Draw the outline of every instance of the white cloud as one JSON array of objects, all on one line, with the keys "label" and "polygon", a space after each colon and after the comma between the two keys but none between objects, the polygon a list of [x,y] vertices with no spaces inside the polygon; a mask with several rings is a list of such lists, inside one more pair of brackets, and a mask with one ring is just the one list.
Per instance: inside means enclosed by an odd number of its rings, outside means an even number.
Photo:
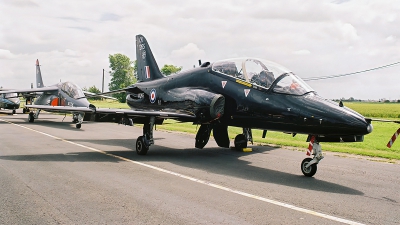
[{"label": "white cloud", "polygon": [[0,49],[0,59],[10,59],[15,58],[15,54],[14,56],[9,50]]},{"label": "white cloud", "polygon": [[298,55],[308,55],[312,53],[308,50],[304,49],[302,50],[298,50],[293,52],[293,54]]},{"label": "white cloud", "polygon": [[77,52],[70,49],[67,49],[64,51],[66,56],[76,56],[77,54]]},{"label": "white cloud", "polygon": [[200,59],[204,59],[206,55],[205,51],[199,48],[196,44],[192,43],[190,43],[186,45],[185,46],[171,52],[171,59],[175,62],[179,62],[183,63],[182,67],[186,68],[190,68]]}]

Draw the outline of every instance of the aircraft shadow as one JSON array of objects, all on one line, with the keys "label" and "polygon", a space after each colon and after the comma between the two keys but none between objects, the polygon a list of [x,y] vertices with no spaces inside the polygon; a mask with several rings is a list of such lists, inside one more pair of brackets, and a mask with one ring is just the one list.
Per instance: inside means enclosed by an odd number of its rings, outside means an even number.
[{"label": "aircraft shadow", "polygon": [[[75,126],[75,124],[71,122],[71,118],[67,117],[66,117],[63,122],[62,120],[58,121],[51,121],[47,119],[55,119],[53,118],[48,118],[44,117],[36,120],[32,123],[38,125],[45,126],[58,129],[64,129],[76,131],[84,131],[84,127],[85,123],[82,124],[82,128],[78,130]],[[26,119],[22,118],[16,118],[8,117],[4,120],[6,120],[15,124],[24,125],[29,124],[27,117]]]},{"label": "aircraft shadow", "polygon": [[[261,182],[272,183],[310,190],[351,195],[363,195],[364,193],[355,189],[329,182],[303,176],[299,174],[293,174],[271,169],[257,167],[253,166],[247,161],[241,159],[239,157],[255,153],[244,153],[229,149],[217,148],[195,149],[197,148],[179,149],[175,149],[154,145],[146,156],[138,156],[135,151],[108,151],[108,153],[136,161],[149,163],[156,162],[169,162],[181,166],[189,168],[195,168],[210,173],[225,175],[250,180]],[[1,160],[30,161],[91,162],[112,162],[119,163],[119,159],[95,152],[75,152],[68,154],[49,154],[27,155],[16,155],[0,156]],[[134,143],[132,140],[126,141],[118,140],[121,146],[132,149],[134,148]],[[259,147],[256,153],[274,150],[272,147]],[[78,140],[81,142],[90,142],[99,144],[98,140]],[[106,140],[102,140],[102,144],[107,143],[115,143],[114,141]]]},{"label": "aircraft shadow", "polygon": [[10,115],[8,116],[13,115],[12,112],[12,110],[0,110],[0,116],[5,115]]}]

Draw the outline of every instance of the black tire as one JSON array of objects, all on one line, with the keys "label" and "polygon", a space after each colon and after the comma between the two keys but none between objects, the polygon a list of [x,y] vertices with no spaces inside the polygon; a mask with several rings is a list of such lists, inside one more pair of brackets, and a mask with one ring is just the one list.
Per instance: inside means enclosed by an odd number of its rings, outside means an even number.
[{"label": "black tire", "polygon": [[12,114],[16,114],[16,110],[14,109],[12,112]]},{"label": "black tire", "polygon": [[81,124],[76,124],[76,128],[79,129],[81,128]]},{"label": "black tire", "polygon": [[23,114],[25,114],[27,112],[25,108],[23,108]]},{"label": "black tire", "polygon": [[149,145],[148,147],[144,141],[143,136],[139,136],[137,139],[136,144],[136,151],[138,155],[146,155],[148,150],[149,150]]},{"label": "black tire", "polygon": [[234,142],[235,148],[238,150],[242,150],[243,148],[247,148],[247,139],[244,134],[239,134],[235,137]]},{"label": "black tire", "polygon": [[28,121],[31,123],[35,122],[34,121],[34,118],[33,113],[29,113],[28,117]]},{"label": "black tire", "polygon": [[317,164],[314,164],[307,168],[306,167],[307,163],[311,161],[313,159],[309,158],[306,158],[302,161],[301,166],[301,170],[304,175],[308,177],[312,177],[317,171]]}]

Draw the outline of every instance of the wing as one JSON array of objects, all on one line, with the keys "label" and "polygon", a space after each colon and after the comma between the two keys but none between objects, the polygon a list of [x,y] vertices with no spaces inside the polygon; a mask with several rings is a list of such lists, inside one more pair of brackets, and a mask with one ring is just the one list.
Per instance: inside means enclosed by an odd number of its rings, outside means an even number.
[{"label": "wing", "polygon": [[16,94],[24,96],[28,95],[31,95],[38,92],[56,91],[60,89],[56,86],[50,86],[48,87],[39,88],[25,89],[13,89],[0,91],[0,94],[7,93],[18,93]]},{"label": "wing", "polygon": [[113,97],[107,96],[102,93],[95,93],[84,91],[82,92],[84,93],[86,97],[98,97],[110,99],[114,100],[118,100],[118,99]]},{"label": "wing", "polygon": [[400,121],[395,120],[391,120],[379,119],[369,118],[365,118],[368,120],[382,122],[388,122],[399,123],[400,125]]},{"label": "wing", "polygon": [[106,114],[111,115],[109,114],[121,116],[124,115],[128,117],[132,116],[133,117],[144,117],[153,116],[161,118],[180,119],[178,118],[187,119],[193,119],[197,116],[192,113],[184,111],[154,111],[148,110],[148,111],[125,109],[113,109],[97,108],[95,113],[98,114]]},{"label": "wing", "polygon": [[39,109],[52,112],[72,113],[77,112],[92,112],[95,110],[85,107],[78,107],[62,106],[58,106],[40,105],[26,105],[28,108]]}]

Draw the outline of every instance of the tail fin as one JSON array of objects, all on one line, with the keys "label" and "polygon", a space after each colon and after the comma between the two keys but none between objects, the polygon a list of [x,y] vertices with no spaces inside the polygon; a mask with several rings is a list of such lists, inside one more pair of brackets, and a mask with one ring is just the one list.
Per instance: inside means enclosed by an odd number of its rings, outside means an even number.
[{"label": "tail fin", "polygon": [[137,69],[138,81],[143,82],[157,79],[165,77],[160,71],[150,48],[145,37],[141,35],[137,35],[136,38],[136,49]]},{"label": "tail fin", "polygon": [[39,88],[44,87],[44,86],[41,74],[39,63],[38,58],[36,61],[36,84],[37,88]]}]

